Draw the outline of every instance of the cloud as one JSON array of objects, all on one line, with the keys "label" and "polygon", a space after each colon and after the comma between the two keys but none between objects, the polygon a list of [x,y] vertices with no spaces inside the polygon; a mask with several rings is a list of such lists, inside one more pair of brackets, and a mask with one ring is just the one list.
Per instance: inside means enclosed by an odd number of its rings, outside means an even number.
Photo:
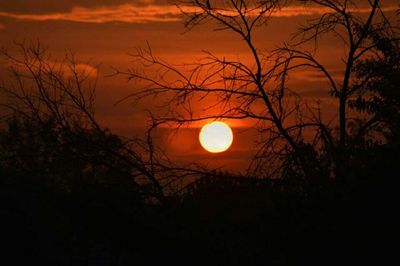
[{"label": "cloud", "polygon": [[[114,22],[137,23],[160,22],[170,22],[182,20],[182,15],[181,10],[174,5],[161,5],[153,4],[153,0],[141,0],[142,5],[125,4],[114,6],[92,7],[74,7],[71,11],[65,12],[39,14],[0,12],[0,17],[6,17],[19,20],[42,21],[68,21],[88,23],[103,23]],[[306,16],[320,15],[330,12],[331,9],[312,6],[288,6],[273,14],[274,17],[283,17]],[[358,13],[367,13],[371,9],[362,7],[351,11]],[[180,7],[186,12],[193,12],[197,10],[192,7]],[[396,11],[398,7],[384,7],[384,11]],[[223,11],[228,13],[231,11]]]},{"label": "cloud", "polygon": [[[96,78],[98,75],[98,68],[92,65],[85,63],[78,63],[70,64],[65,61],[54,61],[51,59],[44,59],[41,62],[37,61],[31,61],[30,66],[34,72],[39,73],[44,67],[45,71],[43,72],[53,71],[56,73],[60,73],[63,77],[67,78],[71,78],[76,74],[82,77]],[[12,68],[16,70],[22,74],[31,75],[31,72],[24,63],[21,63],[10,60],[6,60],[2,65],[6,68]]]},{"label": "cloud", "polygon": [[[328,81],[326,76],[321,72],[314,69],[301,69],[291,73],[291,77],[296,80],[298,81],[315,82],[326,82]],[[341,69],[332,69],[334,70],[329,70],[329,72],[333,80],[337,81],[342,79],[344,76],[344,71]]]},{"label": "cloud", "polygon": [[62,13],[32,14],[22,14],[16,13],[0,12],[0,16],[21,20],[40,21],[53,21],[57,20],[90,23],[124,22],[129,23],[163,22],[180,21],[181,14],[180,10],[175,6],[170,5],[166,6],[158,5],[135,6],[130,4],[124,4],[119,6],[107,7],[98,7],[94,8],[74,7],[71,11]]},{"label": "cloud", "polygon": [[[86,76],[94,78],[97,77],[98,73],[98,69],[95,67],[88,64],[82,63],[78,63],[75,65],[75,69],[76,73]],[[73,75],[73,73],[70,68],[64,67],[64,71],[65,75],[69,77]]]},{"label": "cloud", "polygon": [[[328,8],[313,6],[289,6],[284,8],[279,12],[278,12],[272,15],[274,16],[279,17],[284,17],[305,16],[321,15],[326,14],[332,12],[332,9]],[[349,11],[355,13],[368,13],[372,10],[371,9],[370,7],[361,7],[357,8],[349,8]],[[396,11],[399,7],[383,7],[382,10],[386,12]]]}]

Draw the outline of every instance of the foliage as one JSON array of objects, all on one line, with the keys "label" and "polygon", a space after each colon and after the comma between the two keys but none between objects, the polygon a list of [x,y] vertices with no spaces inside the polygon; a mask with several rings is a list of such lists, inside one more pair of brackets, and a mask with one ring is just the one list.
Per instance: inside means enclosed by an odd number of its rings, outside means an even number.
[{"label": "foliage", "polygon": [[373,58],[369,58],[362,61],[356,66],[355,71],[357,76],[357,80],[353,87],[357,94],[357,98],[349,103],[351,107],[370,116],[370,120],[363,126],[362,130],[367,131],[367,129],[374,126],[385,134],[387,141],[394,141],[399,139],[400,103],[400,95],[398,89],[400,85],[400,72],[399,64],[400,56],[398,42],[392,42],[388,37],[377,34],[373,38],[375,39],[377,56]]}]

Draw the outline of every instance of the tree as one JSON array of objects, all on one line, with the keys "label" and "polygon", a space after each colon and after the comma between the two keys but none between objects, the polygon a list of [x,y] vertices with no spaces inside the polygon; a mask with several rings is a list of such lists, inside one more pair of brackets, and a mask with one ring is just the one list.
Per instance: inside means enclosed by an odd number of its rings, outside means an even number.
[{"label": "tree", "polygon": [[9,62],[11,77],[10,82],[1,85],[0,90],[4,96],[3,107],[8,111],[3,121],[8,129],[1,133],[1,169],[12,176],[30,176],[32,182],[37,183],[44,179],[51,178],[45,182],[53,182],[67,190],[76,182],[81,183],[87,177],[93,182],[112,182],[113,178],[120,179],[116,182],[122,184],[128,180],[146,199],[159,202],[165,201],[165,190],[172,186],[179,175],[190,175],[198,172],[182,169],[179,174],[174,174],[177,170],[153,146],[151,139],[129,139],[118,136],[100,125],[96,120],[94,103],[97,75],[96,67],[85,67],[77,62],[74,54],[69,54],[61,61],[55,60],[40,43],[26,42],[17,45],[19,53],[11,53],[5,49],[1,50],[1,55]]},{"label": "tree", "polygon": [[[332,133],[322,138],[323,152],[332,156],[330,164],[333,168],[335,177],[343,177],[349,166],[350,157],[347,156],[354,147],[354,138],[370,134],[373,129],[369,127],[372,121],[359,114],[353,118],[348,110],[348,105],[359,91],[360,85],[354,85],[357,66],[367,58],[377,57],[376,50],[381,44],[375,36],[379,34],[385,37],[388,43],[398,43],[398,33],[386,15],[381,6],[381,0],[368,1],[367,6],[369,10],[365,16],[356,13],[362,8],[361,3],[350,1],[302,1],[309,4],[329,9],[329,12],[314,20],[307,25],[301,28],[297,35],[301,40],[293,47],[285,47],[277,51],[284,59],[278,64],[291,65],[280,72],[285,74],[294,68],[309,68],[314,69],[322,73],[329,83],[328,89],[338,104],[338,128],[325,126]],[[344,63],[343,76],[340,81],[335,80],[328,69],[318,62],[314,54],[298,49],[297,46],[313,40],[317,45],[318,39],[332,31],[343,44],[346,56],[342,59]],[[357,126],[354,121],[361,122]],[[286,52],[286,57],[281,54]],[[319,118],[319,123],[324,124]]]},{"label": "tree", "polygon": [[[141,64],[141,68],[117,72],[132,80],[137,80],[144,84],[143,89],[128,96],[139,100],[145,97],[163,95],[167,112],[159,116],[152,116],[153,127],[166,123],[179,126],[185,123],[209,119],[254,119],[260,132],[265,138],[252,165],[253,174],[266,177],[277,176],[288,176],[288,172],[297,174],[300,179],[316,177],[320,179],[343,176],[346,168],[346,152],[352,148],[354,135],[349,129],[355,118],[350,116],[348,105],[360,89],[353,85],[357,66],[363,60],[377,56],[374,52],[380,44],[373,36],[379,33],[385,35],[388,43],[398,42],[396,28],[392,26],[379,0],[367,1],[366,6],[354,1],[319,0],[275,1],[228,0],[221,1],[199,0],[185,0],[177,2],[186,18],[185,26],[189,29],[205,23],[216,25],[216,30],[226,30],[240,36],[252,58],[252,63],[224,59],[206,51],[205,57],[197,63],[189,64],[182,67],[170,64],[155,55],[149,46],[145,49],[139,49],[134,56]],[[310,21],[296,32],[294,41],[268,53],[255,44],[255,28],[264,26],[274,13],[279,12],[287,6],[299,4],[327,10],[322,15]],[[296,92],[296,88],[290,88],[286,79],[297,69],[308,69],[322,75],[327,81],[327,85],[324,89],[337,103],[338,118],[332,122],[326,121],[318,104],[312,106]],[[345,52],[343,75],[340,79],[335,78],[331,69],[319,62],[316,55],[318,40],[332,33],[343,45]],[[196,113],[192,108],[194,101],[208,103],[209,108],[217,106],[219,111],[211,116],[206,113]],[[363,131],[370,122],[366,121],[359,126],[358,132],[365,135],[371,132],[369,126],[367,132]],[[306,137],[305,132],[312,133],[313,138]],[[306,44],[313,45],[313,49],[306,49]],[[271,161],[275,165],[271,169]]]},{"label": "tree", "polygon": [[363,60],[356,65],[355,70],[356,80],[352,86],[356,94],[356,98],[350,102],[350,107],[355,109],[360,112],[368,114],[371,118],[361,126],[353,141],[365,141],[366,136],[366,132],[374,130],[375,134],[378,131],[383,134],[387,142],[395,142],[399,140],[400,134],[400,97],[398,89],[400,84],[399,75],[400,68],[399,63],[400,58],[399,47],[399,42],[393,42],[390,37],[383,35],[380,31],[371,36],[376,44],[376,57]]}]

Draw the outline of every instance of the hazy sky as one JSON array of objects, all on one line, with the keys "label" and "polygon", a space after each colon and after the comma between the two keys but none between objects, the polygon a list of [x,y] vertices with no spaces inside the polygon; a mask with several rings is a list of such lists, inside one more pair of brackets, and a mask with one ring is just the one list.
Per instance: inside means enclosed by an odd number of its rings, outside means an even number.
[{"label": "hazy sky", "polygon": [[[202,50],[207,50],[221,56],[232,56],[247,60],[248,52],[238,36],[228,32],[213,31],[213,25],[205,25],[189,32],[185,31],[179,10],[169,0],[11,0],[0,0],[0,46],[11,47],[13,42],[26,39],[39,40],[56,56],[61,57],[66,50],[77,52],[77,58],[82,63],[101,64],[97,101],[97,113],[100,121],[111,128],[127,135],[135,134],[143,127],[146,119],[142,110],[151,107],[151,101],[145,102],[140,106],[133,106],[128,102],[114,106],[117,101],[135,90],[135,86],[118,77],[105,77],[112,72],[111,68],[125,69],[133,64],[128,52],[133,52],[135,47],[143,47],[149,42],[155,54],[173,63],[189,62],[202,56]],[[284,9],[273,17],[267,27],[258,30],[255,37],[259,48],[270,50],[290,40],[291,35],[302,22],[326,11],[321,9],[292,6]],[[234,131],[245,131],[235,137],[234,145],[230,151],[218,157],[220,163],[234,166],[246,164],[249,155],[248,151],[255,141],[254,132],[245,130],[248,124],[235,124],[241,128]],[[176,156],[188,158],[187,153],[192,154],[191,158],[204,157],[206,161],[215,161],[215,157],[208,156],[200,147],[197,140],[197,129],[189,129],[178,134],[171,140],[170,148]],[[320,41],[318,58],[340,77],[344,51],[339,41],[328,38]],[[325,104],[329,113],[328,91],[323,89],[324,84],[318,76],[305,72],[291,78],[298,90],[308,97],[319,97],[328,99]],[[385,1],[388,11],[398,6],[399,1]],[[4,69],[4,65],[0,65],[0,74]]]}]

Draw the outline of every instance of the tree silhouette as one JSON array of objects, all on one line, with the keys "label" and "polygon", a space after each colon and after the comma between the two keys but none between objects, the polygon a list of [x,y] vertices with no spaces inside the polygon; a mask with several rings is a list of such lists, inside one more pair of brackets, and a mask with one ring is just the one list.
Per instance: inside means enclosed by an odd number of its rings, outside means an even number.
[{"label": "tree silhouette", "polygon": [[362,125],[356,135],[355,140],[359,138],[365,137],[365,132],[371,131],[383,133],[388,142],[394,141],[399,139],[399,129],[400,113],[399,106],[400,106],[398,89],[399,85],[399,62],[400,56],[399,51],[398,42],[394,42],[386,36],[378,32],[372,36],[376,45],[376,53],[378,56],[359,62],[356,68],[357,81],[352,85],[357,94],[356,99],[350,102],[350,106],[361,112],[371,116],[369,120]]},{"label": "tree silhouette", "polygon": [[[8,169],[33,171],[40,176],[47,171],[51,171],[50,167],[56,167],[58,171],[63,171],[62,178],[69,176],[76,178],[81,175],[80,171],[98,172],[96,176],[105,171],[112,171],[119,169],[115,175],[123,178],[128,174],[133,184],[149,197],[156,201],[161,202],[165,201],[165,192],[175,185],[175,181],[180,179],[180,175],[187,176],[196,175],[201,171],[197,169],[187,169],[175,166],[154,146],[151,137],[127,139],[112,133],[97,122],[95,114],[94,102],[97,77],[97,70],[93,68],[83,68],[76,61],[74,54],[67,54],[63,60],[58,61],[52,57],[40,43],[26,42],[17,45],[19,53],[12,53],[3,49],[2,54],[10,63],[11,82],[0,87],[5,99],[3,106],[8,111],[5,117],[9,130],[5,134],[3,143],[5,152],[13,155],[5,154],[4,162],[13,166]],[[66,166],[71,163],[70,167]]]},{"label": "tree silhouette", "polygon": [[[255,121],[264,139],[251,167],[251,173],[260,176],[290,176],[284,172],[291,169],[300,176],[336,177],[344,175],[346,167],[346,154],[354,145],[353,139],[368,135],[371,131],[370,125],[374,121],[363,121],[355,130],[356,121],[361,122],[364,116],[353,117],[349,112],[348,107],[366,84],[353,85],[358,74],[366,78],[361,68],[362,62],[380,57],[376,52],[383,44],[383,40],[375,37],[381,33],[386,44],[396,47],[398,40],[397,28],[393,26],[378,0],[367,2],[368,14],[357,13],[362,8],[360,4],[352,1],[295,1],[288,3],[284,1],[242,1],[177,1],[187,19],[185,25],[189,30],[200,24],[217,23],[217,29],[229,31],[240,36],[252,58],[252,62],[248,63],[220,58],[208,52],[203,59],[198,62],[181,67],[172,65],[155,55],[149,46],[145,49],[139,49],[134,56],[148,72],[142,69],[133,69],[126,71],[117,71],[130,79],[142,81],[143,89],[128,96],[137,100],[150,96],[165,95],[167,109],[165,115],[153,116],[154,127],[164,123],[179,125],[196,121],[212,119],[251,119]],[[263,26],[275,12],[280,12],[281,8],[295,3],[326,9],[327,12],[310,21],[296,32],[291,43],[286,43],[283,47],[267,53],[255,44],[255,28]],[[331,95],[336,102],[338,119],[329,119],[322,113],[320,103],[313,103],[296,93],[296,88],[291,88],[287,81],[296,70],[309,70],[322,75],[327,81],[326,86],[320,89]],[[345,53],[343,70],[338,71],[344,75],[339,78],[334,77],[333,70],[318,61],[318,40],[332,33],[342,43]],[[196,102],[202,102],[204,106],[218,110],[211,115],[207,112],[195,112],[192,107]]]},{"label": "tree silhouette", "polygon": [[[368,1],[369,10],[367,16],[357,14],[358,5],[350,1],[295,1],[293,2],[328,9],[327,13],[311,21],[297,32],[293,44],[288,44],[267,54],[254,43],[255,28],[264,25],[285,3],[278,1],[241,1],[178,1],[187,19],[185,25],[189,30],[200,24],[216,22],[219,26],[218,30],[227,30],[240,36],[252,57],[252,62],[248,64],[219,57],[209,53],[198,63],[190,64],[183,68],[172,65],[154,55],[150,47],[140,49],[134,57],[146,68],[150,68],[155,71],[148,74],[139,68],[117,73],[125,75],[129,79],[139,80],[145,84],[141,91],[128,96],[136,99],[165,94],[167,110],[166,115],[153,118],[154,127],[164,123],[180,124],[207,119],[252,119],[256,121],[259,129],[266,137],[259,150],[252,168],[258,176],[272,167],[267,162],[275,162],[274,174],[276,172],[276,159],[280,162],[278,169],[283,169],[278,175],[292,167],[303,176],[311,176],[342,175],[346,164],[346,151],[352,148],[352,135],[348,127],[355,120],[350,115],[347,108],[351,99],[358,93],[358,89],[352,85],[355,78],[356,70],[361,61],[374,57],[374,51],[381,45],[375,36],[378,32],[385,35],[386,42],[393,43],[398,42],[396,28],[392,27],[378,1]],[[337,101],[338,111],[338,126],[324,118],[319,106],[313,107],[304,99],[295,93],[296,88],[289,88],[287,81],[291,74],[298,69],[309,69],[322,74],[327,81],[327,87],[323,89]],[[317,60],[317,40],[332,32],[336,33],[338,40],[342,41],[345,52],[343,75],[339,80],[333,77],[331,70]],[[199,101],[211,108],[217,106],[219,111],[213,115],[193,111],[192,104]],[[364,131],[369,128],[367,122],[359,127],[358,135],[369,133]],[[311,42],[315,45],[314,52],[303,49],[304,45]],[[312,132],[313,137],[307,139],[304,132]]]}]

